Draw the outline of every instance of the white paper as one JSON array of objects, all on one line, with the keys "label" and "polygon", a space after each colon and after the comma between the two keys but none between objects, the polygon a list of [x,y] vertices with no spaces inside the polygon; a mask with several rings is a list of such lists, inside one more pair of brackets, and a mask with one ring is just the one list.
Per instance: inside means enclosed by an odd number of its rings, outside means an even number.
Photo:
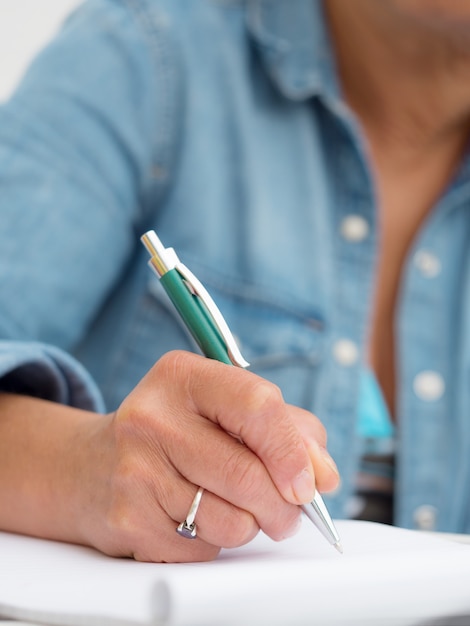
[{"label": "white paper", "polygon": [[0,532],[0,616],[70,626],[116,626],[144,624],[161,624],[175,626],[305,625],[320,626],[426,626],[433,623],[450,624],[451,616],[470,615],[470,546],[458,544],[441,538],[372,523],[344,521],[336,522],[344,548],[343,556],[336,552],[306,519],[296,537],[277,544],[261,534],[250,544],[241,548],[223,551],[215,562],[191,564],[149,564],[107,557],[87,548],[14,535]]}]

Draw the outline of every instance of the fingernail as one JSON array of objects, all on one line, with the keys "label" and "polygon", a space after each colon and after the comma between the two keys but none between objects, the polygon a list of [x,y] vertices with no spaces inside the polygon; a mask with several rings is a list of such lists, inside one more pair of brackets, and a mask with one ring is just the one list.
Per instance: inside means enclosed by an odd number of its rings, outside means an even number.
[{"label": "fingernail", "polygon": [[284,533],[280,539],[282,540],[287,539],[296,535],[300,528],[302,524],[302,518],[299,514],[295,521],[289,529]]},{"label": "fingernail", "polygon": [[322,446],[315,440],[310,440],[308,443],[311,458],[314,465],[315,463],[315,459],[318,460],[319,455],[321,459],[339,478],[339,472],[337,466],[335,462],[328,452],[326,447]]},{"label": "fingernail", "polygon": [[320,450],[322,458],[322,459],[335,474],[339,476],[339,472],[337,466],[335,462],[328,452],[326,448],[320,446]]},{"label": "fingernail", "polygon": [[314,478],[311,472],[306,467],[294,480],[292,485],[295,497],[300,504],[303,504],[311,501],[315,494],[315,483]]}]

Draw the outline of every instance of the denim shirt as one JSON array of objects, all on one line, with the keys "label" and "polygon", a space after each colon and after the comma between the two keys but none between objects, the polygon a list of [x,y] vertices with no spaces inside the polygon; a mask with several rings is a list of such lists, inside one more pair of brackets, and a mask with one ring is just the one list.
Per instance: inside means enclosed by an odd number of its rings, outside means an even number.
[{"label": "denim shirt", "polygon": [[[376,262],[376,199],[366,145],[358,123],[344,102],[320,0],[88,0],[71,16],[52,43],[36,58],[13,97],[0,110],[0,361],[1,387],[99,411],[113,410],[160,356],[171,349],[196,349],[148,267],[139,236],[152,227],[207,287],[238,339],[243,354],[255,372],[279,385],[287,401],[315,412],[328,428],[328,447],[342,474],[342,488],[325,499],[334,517],[347,516],[360,449],[356,426],[359,382],[365,353]],[[404,267],[396,318],[398,438],[396,524],[470,533],[470,281],[468,257],[469,166],[466,162],[417,235]]]}]

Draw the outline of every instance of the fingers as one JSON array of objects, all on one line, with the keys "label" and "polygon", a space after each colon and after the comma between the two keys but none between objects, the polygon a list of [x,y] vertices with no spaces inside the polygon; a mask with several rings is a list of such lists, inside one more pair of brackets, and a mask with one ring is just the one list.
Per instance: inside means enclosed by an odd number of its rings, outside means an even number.
[{"label": "fingers", "polygon": [[[110,508],[111,527],[117,528],[118,548],[115,543],[109,551],[118,554],[121,546],[132,546],[132,555],[139,560],[168,561],[192,561],[213,559],[221,547],[233,547],[250,541],[260,529],[276,540],[292,535],[298,527],[300,515],[298,504],[309,502],[314,498],[316,480],[319,490],[333,489],[339,479],[334,465],[326,452],[326,434],[320,422],[310,413],[286,404],[276,387],[252,373],[187,353],[175,352],[162,358],[121,405],[114,420],[113,431],[117,460],[112,472],[115,491]],[[197,539],[193,541],[179,536],[174,529],[186,517],[199,485],[205,490],[197,512]]]},{"label": "fingers", "polygon": [[315,470],[315,477],[317,489],[322,492],[327,492],[338,488],[340,482],[340,478],[337,466],[327,450],[327,437],[326,430],[318,418],[311,413],[298,407],[290,406],[291,415],[296,425],[302,436],[309,455]]},{"label": "fingers", "polygon": [[[131,554],[123,554],[140,561],[163,562],[190,562],[214,560],[221,548],[233,548],[248,543],[259,533],[259,527],[251,514],[236,507],[205,490],[196,514],[196,538],[190,539],[180,536],[176,531],[177,526],[186,519],[191,504],[197,491],[197,487],[184,481],[184,484],[177,484],[171,506],[164,516],[160,512],[152,522],[146,525],[142,531],[141,522],[135,525],[132,532],[138,539],[133,542],[134,548]],[[128,522],[128,531],[134,526]],[[154,532],[148,532],[153,526]]]},{"label": "fingers", "polygon": [[[208,491],[204,490],[196,515],[197,537],[206,543],[224,548],[234,548],[245,544],[252,540],[259,532],[259,527],[253,515],[246,511],[237,507]],[[185,519],[197,490],[196,486],[186,483],[184,490],[184,497],[180,498],[171,505],[169,513],[170,517],[176,518],[175,527]]]},{"label": "fingers", "polygon": [[[177,352],[164,356],[146,378],[145,385],[152,387],[158,377],[164,377],[169,388],[175,388],[175,380],[185,381],[187,397],[192,405],[188,409],[194,413],[205,417],[226,431],[240,437],[253,453],[260,458],[277,488],[286,501],[296,504],[312,501],[315,491],[315,480],[313,464],[300,433],[290,415],[287,407],[278,388],[254,374],[235,367],[226,366],[212,360]],[[176,396],[174,401],[178,407],[180,403]]]},{"label": "fingers", "polygon": [[272,481],[266,468],[257,456],[245,445],[206,419],[193,420],[191,438],[187,438],[186,431],[187,422],[183,416],[175,421],[173,434],[166,452],[174,465],[187,480],[203,487],[223,504],[206,523],[208,541],[220,541],[219,545],[226,547],[243,544],[245,538],[252,535],[254,524],[275,540],[280,540],[292,535],[297,528],[300,512],[298,506],[286,502]]},{"label": "fingers", "polygon": [[[259,530],[259,526],[254,516],[246,510],[235,505],[209,491],[212,486],[202,479],[201,480],[205,490],[196,514],[197,528],[197,537],[210,544],[218,547],[231,548],[245,544],[255,537]],[[172,527],[173,533],[179,524],[185,520],[197,491],[198,487],[186,479],[173,467],[169,467],[165,474],[166,481],[154,481],[150,482],[154,502],[158,504],[172,521]]]}]

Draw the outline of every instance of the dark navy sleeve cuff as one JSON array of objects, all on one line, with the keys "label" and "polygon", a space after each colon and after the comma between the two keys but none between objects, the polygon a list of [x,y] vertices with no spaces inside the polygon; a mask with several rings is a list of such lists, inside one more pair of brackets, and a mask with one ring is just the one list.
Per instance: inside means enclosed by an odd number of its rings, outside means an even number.
[{"label": "dark navy sleeve cuff", "polygon": [[83,409],[98,412],[105,412],[104,402],[101,393],[90,375],[82,365],[67,353],[55,347],[35,342],[22,342],[0,341],[0,391],[32,396]]}]

